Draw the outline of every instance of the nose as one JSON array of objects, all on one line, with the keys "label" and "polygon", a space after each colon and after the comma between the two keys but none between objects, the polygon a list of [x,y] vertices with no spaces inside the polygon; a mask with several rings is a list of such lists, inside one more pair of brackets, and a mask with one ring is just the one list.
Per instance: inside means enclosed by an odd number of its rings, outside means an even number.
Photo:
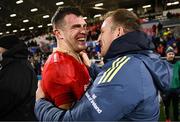
[{"label": "nose", "polygon": [[82,34],[87,36],[88,34],[88,30],[87,29],[83,27],[80,32]]},{"label": "nose", "polygon": [[100,42],[101,38],[101,34],[100,34],[97,40],[97,42]]},{"label": "nose", "polygon": [[88,33],[87,29],[83,28],[81,31],[82,34],[87,34]]}]

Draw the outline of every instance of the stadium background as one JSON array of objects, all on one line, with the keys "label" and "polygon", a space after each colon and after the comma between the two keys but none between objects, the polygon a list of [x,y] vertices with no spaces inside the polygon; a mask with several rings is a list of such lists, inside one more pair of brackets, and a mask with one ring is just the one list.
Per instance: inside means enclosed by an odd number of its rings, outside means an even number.
[{"label": "stadium background", "polygon": [[[29,59],[35,70],[39,78],[40,77],[43,66],[46,59],[56,45],[56,40],[52,32],[51,17],[58,7],[69,6],[75,6],[79,8],[83,14],[85,19],[88,23],[88,28],[89,32],[87,44],[88,46],[87,51],[89,56],[93,62],[97,63],[101,66],[101,62],[102,58],[99,53],[99,49],[98,45],[97,38],[100,32],[100,28],[102,21],[101,17],[105,13],[109,11],[114,10],[118,8],[125,8],[136,13],[140,17],[140,21],[142,24],[143,31],[144,31],[150,36],[151,36],[156,47],[155,51],[160,54],[162,58],[165,58],[165,51],[168,46],[172,46],[176,54],[176,57],[179,61],[180,57],[180,40],[175,38],[176,33],[174,33],[174,29],[179,26],[180,27],[180,0],[23,0],[0,0],[0,36],[8,34],[15,34],[27,44],[31,53],[29,55]],[[162,106],[160,120],[165,120],[163,107]]]}]

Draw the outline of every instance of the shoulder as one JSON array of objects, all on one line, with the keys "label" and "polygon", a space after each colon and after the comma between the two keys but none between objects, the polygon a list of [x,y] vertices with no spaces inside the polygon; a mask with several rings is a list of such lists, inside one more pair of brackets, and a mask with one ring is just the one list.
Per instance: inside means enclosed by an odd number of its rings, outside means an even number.
[{"label": "shoulder", "polygon": [[16,86],[18,83],[22,83],[23,81],[23,84],[20,84],[23,86],[24,83],[27,84],[32,82],[32,80],[35,81],[36,79],[36,75],[31,65],[28,61],[29,60],[22,59],[24,60],[14,60],[6,67],[5,68],[4,73],[8,73],[5,75],[7,78],[7,80],[15,80],[16,82]]},{"label": "shoulder", "polygon": [[[75,59],[71,56],[65,53],[60,52],[56,51],[57,52],[52,53],[48,58],[45,65],[51,65],[64,66],[62,67],[66,66],[70,66],[72,67],[78,62],[75,62]],[[60,64],[62,65],[59,65]]]},{"label": "shoulder", "polygon": [[129,64],[127,65],[126,66],[130,66],[134,65],[138,63],[139,64],[143,63],[142,62],[138,57],[131,56],[127,55],[129,56],[125,56],[119,57],[107,62],[105,65],[105,67],[110,67],[114,66],[121,65],[125,66],[126,65],[124,64]]},{"label": "shoulder", "polygon": [[12,71],[17,73],[19,73],[15,71],[20,71],[20,73],[24,72],[24,73],[28,71],[32,71],[33,69],[31,67],[30,62],[26,59],[13,59],[11,62],[11,64],[10,62],[8,68],[11,69],[12,69]]},{"label": "shoulder", "polygon": [[176,64],[180,66],[180,61],[177,61]]},{"label": "shoulder", "polygon": [[[115,81],[115,82],[120,83],[117,81],[121,80],[123,81],[124,80],[131,79],[132,81],[134,77],[138,78],[141,74],[140,69],[142,68],[142,64],[141,60],[138,59],[133,57],[127,56],[122,56],[124,57],[120,57],[105,65],[109,66],[107,67],[109,68],[105,68],[99,75],[99,77],[101,77],[100,81],[99,82],[99,83]],[[124,83],[126,82],[121,82]]]},{"label": "shoulder", "polygon": [[77,70],[77,66],[76,65],[78,64],[74,63],[75,58],[74,60],[73,57],[70,56],[66,54],[58,52],[55,52],[51,54],[48,59],[44,66],[43,72],[42,74],[42,78],[45,79],[50,79],[55,81],[55,80],[59,79],[63,80],[61,79],[73,79],[75,76],[75,71]]},{"label": "shoulder", "polygon": [[126,61],[125,59],[122,63],[121,61],[122,68],[119,70],[119,74],[123,73],[128,75],[127,76],[128,78],[128,76],[132,77],[131,76],[133,77],[142,78],[143,75],[143,78],[145,73],[146,73],[150,74],[148,72],[148,70],[143,62],[140,58],[132,56],[123,56],[126,57]]},{"label": "shoulder", "polygon": [[114,60],[112,63],[111,67],[118,68],[118,66],[120,70],[122,68],[129,69],[130,68],[131,70],[134,66],[134,68],[140,68],[143,63],[141,60],[136,57],[132,56],[122,56],[124,57],[120,57]]},{"label": "shoulder", "polygon": [[180,61],[177,61],[173,66],[174,69],[180,69]]}]

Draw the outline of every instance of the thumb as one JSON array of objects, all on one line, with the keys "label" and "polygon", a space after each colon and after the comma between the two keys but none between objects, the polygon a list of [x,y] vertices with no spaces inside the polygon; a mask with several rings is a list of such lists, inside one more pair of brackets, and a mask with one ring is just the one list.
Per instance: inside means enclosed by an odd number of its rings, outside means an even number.
[{"label": "thumb", "polygon": [[88,56],[85,52],[80,52],[80,55],[83,62],[87,67],[90,67],[91,66],[91,62]]}]

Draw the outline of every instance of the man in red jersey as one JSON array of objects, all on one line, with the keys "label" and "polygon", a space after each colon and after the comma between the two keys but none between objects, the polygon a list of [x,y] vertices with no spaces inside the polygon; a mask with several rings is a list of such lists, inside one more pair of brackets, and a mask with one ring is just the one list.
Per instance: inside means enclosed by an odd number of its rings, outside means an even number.
[{"label": "man in red jersey", "polygon": [[85,89],[89,83],[90,79],[87,68],[85,66],[82,62],[79,53],[85,49],[86,49],[87,28],[86,30],[87,25],[80,12],[77,8],[67,7],[63,7],[65,8],[58,8],[58,9],[52,18],[53,31],[56,37],[57,41],[57,48],[49,57],[45,64],[44,69],[42,73],[42,78],[41,85],[45,94],[47,99],[51,101],[57,106],[60,108],[65,109],[69,109],[75,101],[79,100],[85,91]]}]

